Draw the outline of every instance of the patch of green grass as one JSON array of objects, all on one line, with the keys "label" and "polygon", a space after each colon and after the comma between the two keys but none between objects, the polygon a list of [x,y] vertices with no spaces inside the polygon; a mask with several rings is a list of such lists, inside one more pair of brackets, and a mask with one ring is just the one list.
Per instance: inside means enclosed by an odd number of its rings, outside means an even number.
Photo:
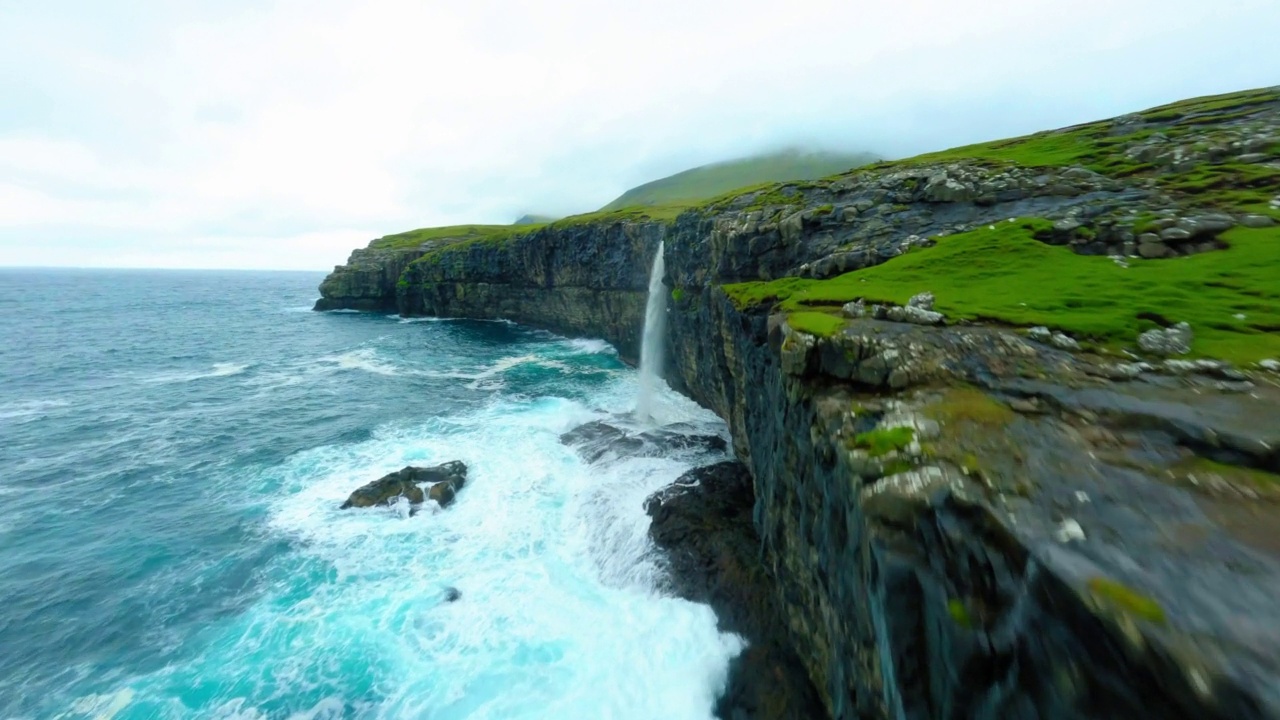
[{"label": "patch of green grass", "polygon": [[1151,109],[1139,114],[1151,125],[1166,124],[1163,128],[1148,126],[1120,136],[1111,136],[1112,124],[1110,120],[1095,122],[1013,138],[984,142],[930,153],[895,161],[876,163],[856,172],[904,165],[964,161],[990,165],[1014,164],[1029,167],[1060,167],[1079,165],[1112,177],[1124,177],[1153,170],[1152,166],[1129,159],[1120,151],[1126,146],[1143,140],[1158,130],[1175,137],[1188,128],[1170,125],[1190,116],[1183,124],[1187,125],[1220,122],[1253,114],[1264,104],[1280,101],[1280,88],[1264,88],[1192,99]]},{"label": "patch of green grass", "polygon": [[1280,489],[1280,475],[1260,470],[1215,462],[1206,458],[1198,457],[1180,465],[1179,469],[1184,473],[1199,475],[1216,475],[1237,483],[1251,484],[1259,487]]},{"label": "patch of green grass", "polygon": [[915,430],[909,427],[895,427],[884,429],[877,429],[858,434],[853,438],[852,446],[866,451],[869,457],[880,457],[906,448],[913,440],[915,436]]},{"label": "patch of green grass", "polygon": [[959,599],[950,599],[947,604],[948,613],[953,621],[959,626],[967,629],[973,627],[973,624],[971,616],[964,601]]},{"label": "patch of green grass", "polygon": [[825,280],[793,278],[722,286],[739,308],[771,302],[792,315],[824,308],[833,310],[854,299],[903,304],[915,293],[930,291],[936,295],[936,309],[952,320],[985,321],[1023,326],[1045,325],[1106,347],[1133,346],[1139,333],[1158,325],[1157,320],[1191,323],[1194,331],[1193,355],[1245,362],[1280,356],[1280,227],[1254,229],[1236,228],[1220,236],[1229,249],[1166,260],[1132,260],[1126,269],[1103,257],[1077,255],[1066,247],[1046,245],[1034,237],[1050,229],[1048,220],[1024,219],[938,239],[936,246],[919,249],[879,265]]},{"label": "patch of green grass", "polygon": [[807,152],[798,150],[787,150],[779,152],[698,167],[641,185],[628,191],[601,209],[607,211],[636,207],[688,206],[712,199],[729,192],[763,184],[817,179],[843,172],[875,160],[874,156],[864,153]]},{"label": "patch of green grass", "polygon": [[844,320],[836,315],[820,312],[801,311],[792,313],[788,317],[788,323],[793,330],[820,337],[828,337],[834,334],[844,326]]},{"label": "patch of green grass", "polygon": [[542,224],[525,224],[516,226],[512,225],[466,225],[426,228],[385,236],[370,243],[369,247],[377,249],[414,249],[429,241],[455,240],[460,241],[500,241],[507,238],[532,232],[542,227]]},{"label": "patch of green grass", "polygon": [[965,422],[994,429],[1005,426],[1014,419],[1015,413],[1007,406],[979,390],[967,388],[954,388],[949,390],[937,401],[925,407],[923,413],[942,423]]},{"label": "patch of green grass", "polygon": [[1187,172],[1162,177],[1159,181],[1162,187],[1172,192],[1186,196],[1198,206],[1209,207],[1229,212],[1252,212],[1280,217],[1269,205],[1271,199],[1280,193],[1280,171],[1267,165],[1227,163],[1201,165]]},{"label": "patch of green grass", "polygon": [[682,288],[677,288],[672,289],[671,294],[672,300],[678,303],[684,298],[685,292]]},{"label": "patch of green grass", "polygon": [[1233,110],[1238,111],[1232,115],[1250,114],[1243,109],[1277,100],[1277,88],[1261,88],[1256,89],[1190,99],[1156,107],[1139,113],[1146,122],[1173,122],[1190,115],[1199,115],[1210,114],[1219,120],[1223,119],[1222,114],[1214,111]]},{"label": "patch of green grass", "polygon": [[1167,620],[1163,607],[1155,600],[1119,582],[1104,577],[1094,577],[1087,582],[1088,589],[1096,599],[1109,606],[1126,614],[1157,624],[1165,624]]}]

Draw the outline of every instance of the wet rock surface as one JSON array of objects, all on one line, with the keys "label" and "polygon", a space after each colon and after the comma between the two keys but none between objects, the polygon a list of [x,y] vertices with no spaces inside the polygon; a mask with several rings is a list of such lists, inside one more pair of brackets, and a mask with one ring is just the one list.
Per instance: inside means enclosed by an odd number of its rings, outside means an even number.
[{"label": "wet rock surface", "polygon": [[805,720],[822,716],[824,710],[786,631],[786,622],[773,595],[774,584],[759,561],[760,543],[752,522],[754,499],[751,475],[743,464],[732,461],[694,469],[646,501],[645,508],[652,518],[650,534],[656,544],[665,550],[672,592],[687,599],[710,604],[716,612],[722,631],[738,633],[750,642],[748,648],[731,664],[727,688],[717,703],[716,716],[728,720]]},{"label": "wet rock surface", "polygon": [[[431,467],[408,466],[369,483],[355,490],[342,505],[341,509],[369,507],[382,504],[390,504],[403,497],[414,505],[421,504],[426,499],[434,500],[442,507],[451,504],[459,490],[466,484],[467,466],[458,460]],[[429,486],[424,492],[423,485]]]},{"label": "wet rock surface", "polygon": [[655,428],[628,430],[606,421],[601,420],[587,423],[561,435],[560,442],[572,448],[589,463],[625,457],[659,457],[687,451],[704,452],[722,452],[728,449],[726,440],[718,435],[699,433],[693,426],[677,423]]}]

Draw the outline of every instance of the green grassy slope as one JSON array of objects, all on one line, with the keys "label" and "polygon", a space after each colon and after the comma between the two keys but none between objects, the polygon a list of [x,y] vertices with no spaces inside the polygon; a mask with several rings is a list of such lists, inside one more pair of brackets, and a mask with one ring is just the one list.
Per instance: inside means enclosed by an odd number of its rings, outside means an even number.
[{"label": "green grassy slope", "polygon": [[1236,228],[1222,236],[1231,249],[1165,260],[1132,260],[1126,269],[1105,257],[1077,255],[1065,247],[1048,245],[1034,238],[1035,232],[1049,230],[1049,222],[1028,218],[938,239],[937,246],[916,250],[880,265],[825,280],[787,278],[767,283],[745,283],[723,287],[736,303],[744,307],[777,300],[781,310],[795,312],[804,329],[827,335],[844,325],[835,318],[825,321],[811,316],[857,299],[904,304],[914,294],[930,290],[936,297],[936,309],[952,320],[989,320],[1022,326],[1047,325],[1104,348],[1132,345],[1139,333],[1158,326],[1156,319],[1190,322],[1196,332],[1195,353],[1239,362],[1280,356],[1280,235],[1280,227],[1259,229]]},{"label": "green grassy slope", "polygon": [[414,249],[429,241],[500,240],[541,228],[543,224],[534,223],[518,225],[466,225],[426,228],[390,235],[374,240],[368,247],[375,249]]},{"label": "green grassy slope", "polygon": [[874,161],[876,157],[867,153],[806,152],[790,150],[759,156],[701,166],[641,185],[628,191],[601,209],[608,212],[625,208],[679,205],[690,205],[722,195],[736,189],[768,182],[812,180],[847,171]]}]

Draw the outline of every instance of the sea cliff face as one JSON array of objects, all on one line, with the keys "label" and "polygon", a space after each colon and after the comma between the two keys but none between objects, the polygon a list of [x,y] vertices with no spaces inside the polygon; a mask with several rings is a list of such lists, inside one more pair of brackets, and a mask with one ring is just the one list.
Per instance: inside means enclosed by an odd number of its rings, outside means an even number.
[{"label": "sea cliff face", "polygon": [[405,270],[412,261],[418,259],[424,253],[417,249],[390,249],[364,248],[353,251],[346,265],[338,266],[320,285],[321,298],[316,302],[314,310],[349,310],[394,312],[397,308],[395,288]]},{"label": "sea cliff face", "polygon": [[646,298],[649,264],[665,231],[665,224],[650,222],[600,222],[547,227],[510,239],[464,243],[441,249],[407,268],[397,285],[395,297],[402,314],[479,318],[501,318],[534,325],[565,334],[601,337],[615,345],[622,357],[633,363],[638,359]]},{"label": "sea cliff face", "polygon": [[[669,381],[728,421],[738,457],[751,474],[761,565],[772,586],[770,611],[832,718],[1280,718],[1280,543],[1274,538],[1280,495],[1280,380],[1268,364],[1128,358],[1116,343],[1131,330],[1072,313],[1094,288],[1051,308],[1028,286],[1024,312],[1061,313],[1061,330],[1025,332],[1016,300],[987,314],[954,304],[966,317],[941,319],[841,304],[858,296],[858,271],[926,260],[952,240],[987,249],[973,278],[1017,282],[1027,263],[994,264],[980,233],[1026,241],[1007,250],[1051,248],[1063,268],[1090,255],[1098,270],[1182,268],[1187,255],[1233,258],[1271,241],[1280,199],[1280,98],[1267,94],[1060,131],[1041,156],[1039,135],[1021,141],[1028,158],[985,157],[1008,152],[1006,145],[869,169],[825,181],[758,190],[659,222],[612,216],[560,223],[496,241],[474,240],[437,247],[395,272],[401,256],[356,257],[322,286],[324,307],[397,308],[401,313],[511,319],[566,333],[605,337],[629,359],[637,358],[649,266],[660,240],[665,244],[669,309]],[[1241,326],[1241,348],[1267,347],[1275,328]],[[1093,145],[1060,163],[1067,139],[1083,133]],[[1245,270],[1200,280],[1233,283]]]}]

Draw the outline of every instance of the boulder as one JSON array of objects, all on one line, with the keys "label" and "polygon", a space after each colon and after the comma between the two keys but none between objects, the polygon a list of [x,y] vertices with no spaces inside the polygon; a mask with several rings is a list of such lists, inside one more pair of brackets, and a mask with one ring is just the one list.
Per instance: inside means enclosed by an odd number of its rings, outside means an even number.
[{"label": "boulder", "polygon": [[1059,332],[1054,332],[1050,338],[1050,344],[1059,349],[1072,351],[1081,349],[1078,342],[1066,334]]},{"label": "boulder", "polygon": [[[404,497],[412,504],[419,504],[429,497],[444,506],[451,502],[459,489],[466,483],[467,466],[458,460],[431,467],[421,467],[409,466],[384,476],[355,490],[342,505],[341,509],[369,507],[381,504],[390,504],[400,497]],[[432,484],[425,494],[421,485]]]},{"label": "boulder", "polygon": [[1254,215],[1245,215],[1241,220],[1241,224],[1245,227],[1252,228],[1261,228],[1270,227],[1276,224],[1274,219],[1269,216],[1263,215]]},{"label": "boulder", "polygon": [[929,202],[964,202],[973,200],[976,196],[975,190],[970,186],[944,174],[939,174],[930,179],[924,189],[924,199]]},{"label": "boulder", "polygon": [[1143,258],[1150,259],[1156,259],[1165,257],[1170,254],[1170,249],[1165,245],[1157,240],[1153,242],[1144,242],[1140,243],[1137,249],[1138,255]]},{"label": "boulder", "polygon": [[1155,329],[1142,333],[1138,339],[1139,348],[1148,353],[1159,355],[1166,355],[1185,354],[1190,352],[1193,335],[1190,325],[1182,322],[1168,328]]},{"label": "boulder", "polygon": [[923,292],[911,297],[908,302],[908,306],[917,308],[928,311],[934,310],[935,296],[930,292]]}]

